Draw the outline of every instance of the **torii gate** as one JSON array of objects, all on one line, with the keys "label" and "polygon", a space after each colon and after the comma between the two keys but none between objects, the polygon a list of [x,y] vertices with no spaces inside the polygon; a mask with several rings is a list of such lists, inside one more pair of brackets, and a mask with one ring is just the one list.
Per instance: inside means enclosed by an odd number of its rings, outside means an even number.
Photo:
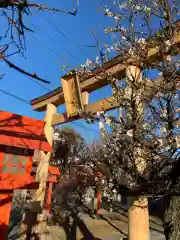
[{"label": "torii gate", "polygon": [[[61,78],[61,86],[50,92],[31,101],[32,108],[37,111],[46,111],[46,115],[45,120],[48,126],[47,130],[49,139],[52,141],[53,135],[53,127],[60,124],[70,122],[74,120],[82,118],[82,112],[94,114],[99,111],[106,111],[120,107],[114,100],[112,96],[90,104],[88,104],[88,97],[90,93],[109,84],[107,80],[107,76],[113,77],[114,76],[119,76],[122,78],[126,76],[130,79],[136,78],[137,72],[140,77],[140,80],[142,80],[142,74],[141,72],[142,68],[137,60],[133,58],[129,58],[125,62],[121,57],[117,56],[103,65],[103,67],[99,67],[91,71],[89,75],[80,79],[78,75],[75,71],[66,75]],[[130,219],[130,223],[132,231],[136,231],[131,234],[130,240],[134,239],[132,236],[135,236],[135,239],[143,240],[149,239],[149,228],[148,207],[147,202],[141,204],[144,206],[130,208],[131,215]],[[147,54],[149,62],[154,62],[163,60],[161,54],[157,48],[150,48]],[[178,53],[180,46],[180,35],[178,31],[173,47],[172,45],[174,55]],[[64,104],[65,102],[66,108],[66,112],[62,114],[57,114],[56,110],[58,106]],[[144,225],[139,224],[139,234],[136,230],[136,224],[132,219],[143,219]],[[147,88],[152,85],[151,80],[145,82],[145,85]],[[157,80],[158,83],[161,82],[163,77],[159,77]],[[180,21],[176,22],[176,26],[180,27],[179,26]],[[48,168],[46,166],[46,173]],[[144,233],[143,235],[140,233]]]}]

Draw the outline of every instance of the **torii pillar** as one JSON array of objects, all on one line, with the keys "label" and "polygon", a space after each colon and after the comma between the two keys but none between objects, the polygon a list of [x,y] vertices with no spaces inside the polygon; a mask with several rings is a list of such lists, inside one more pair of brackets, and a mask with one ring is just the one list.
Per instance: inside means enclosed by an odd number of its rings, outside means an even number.
[{"label": "torii pillar", "polygon": [[[51,153],[50,152],[46,153],[42,151],[41,152],[42,156],[38,167],[37,170],[37,174],[36,179],[39,183],[39,188],[36,193],[35,200],[40,202],[41,207],[43,207],[44,200],[46,187],[46,183],[48,175],[49,162],[51,155]],[[44,129],[45,135],[50,145],[52,146],[53,142],[53,137],[54,129],[51,124],[53,115],[56,114],[56,106],[50,103],[47,106],[45,120],[44,118],[45,123],[45,127]]]},{"label": "torii pillar", "polygon": [[[39,189],[36,191],[34,200],[40,204],[41,209],[43,209],[44,205],[45,198],[46,186],[48,176],[49,162],[51,155],[51,153],[46,153],[42,151],[41,152],[41,158],[37,171],[36,179],[39,183]],[[53,139],[54,129],[51,124],[53,115],[57,113],[56,112],[57,107],[50,103],[47,106],[46,111],[46,115],[44,121],[45,121],[45,125],[44,132],[49,144],[52,146],[53,142]],[[37,220],[38,222],[34,230],[39,236],[38,236],[40,240],[42,239],[43,240],[45,236],[46,226],[46,217],[47,217],[46,213],[46,209],[44,209],[39,215],[38,213]]]}]

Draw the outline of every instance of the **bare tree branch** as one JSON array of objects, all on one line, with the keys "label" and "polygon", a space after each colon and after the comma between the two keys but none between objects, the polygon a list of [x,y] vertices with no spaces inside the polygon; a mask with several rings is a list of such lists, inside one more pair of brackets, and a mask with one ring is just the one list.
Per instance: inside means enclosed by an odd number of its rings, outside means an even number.
[{"label": "bare tree branch", "polygon": [[41,10],[45,10],[58,12],[63,13],[69,14],[75,16],[77,15],[78,8],[79,4],[79,0],[76,1],[76,7],[75,5],[73,11],[70,11],[61,9],[53,8],[43,5],[39,3],[35,3],[29,2],[25,0],[24,1],[22,0],[1,0],[0,2],[0,6],[1,8],[14,7],[19,7],[23,9],[23,8],[30,7],[35,7]]},{"label": "bare tree branch", "polygon": [[7,63],[9,67],[14,69],[23,74],[28,76],[32,78],[40,81],[44,83],[50,83],[50,82],[38,77],[37,75],[36,77],[36,73],[32,74],[23,70],[23,69],[17,66],[5,58],[2,59]]}]

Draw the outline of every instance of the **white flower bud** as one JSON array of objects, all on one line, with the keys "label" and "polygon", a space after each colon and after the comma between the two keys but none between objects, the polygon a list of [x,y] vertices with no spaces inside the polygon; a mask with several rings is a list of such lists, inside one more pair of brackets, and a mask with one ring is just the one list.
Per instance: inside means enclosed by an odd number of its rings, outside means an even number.
[{"label": "white flower bud", "polygon": [[100,117],[100,113],[99,111],[95,114],[99,117]]},{"label": "white flower bud", "polygon": [[98,123],[100,128],[103,129],[104,127],[104,125],[101,121]]},{"label": "white flower bud", "polygon": [[139,5],[137,5],[136,8],[138,11],[141,9]]},{"label": "white flower bud", "polygon": [[131,137],[133,137],[133,130],[131,129],[127,131],[127,135]]},{"label": "white flower bud", "polygon": [[126,40],[128,39],[124,36],[122,36],[122,40]]},{"label": "white flower bud", "polygon": [[99,64],[99,56],[97,56],[96,59],[96,63]]}]

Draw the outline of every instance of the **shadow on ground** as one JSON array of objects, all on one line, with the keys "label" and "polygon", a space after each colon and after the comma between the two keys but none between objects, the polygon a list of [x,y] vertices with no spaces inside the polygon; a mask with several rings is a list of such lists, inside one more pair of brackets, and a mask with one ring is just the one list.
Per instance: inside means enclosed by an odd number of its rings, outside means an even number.
[{"label": "shadow on ground", "polygon": [[78,217],[78,213],[76,212],[77,213],[72,212],[71,215],[72,219],[72,223],[70,224],[69,218],[64,222],[63,227],[65,231],[66,235],[66,239],[69,240],[76,240],[77,238],[77,228],[79,228],[79,230],[83,236],[81,239],[82,240],[101,240],[100,238],[96,238],[91,232],[86,225],[83,220]]}]

